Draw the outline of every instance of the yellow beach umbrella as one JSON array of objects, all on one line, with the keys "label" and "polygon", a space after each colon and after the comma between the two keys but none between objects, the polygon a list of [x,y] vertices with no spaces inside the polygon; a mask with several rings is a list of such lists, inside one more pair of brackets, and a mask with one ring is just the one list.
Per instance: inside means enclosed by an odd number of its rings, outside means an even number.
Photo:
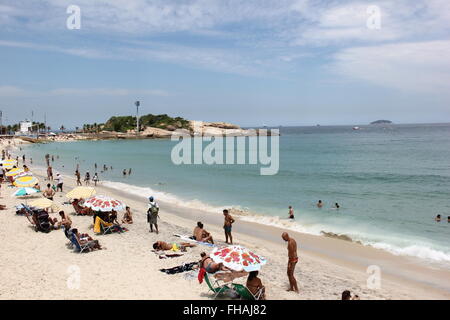
[{"label": "yellow beach umbrella", "polygon": [[70,199],[86,199],[91,197],[95,195],[96,194],[96,190],[94,188],[90,187],[77,187],[75,188],[66,194],[66,197]]},{"label": "yellow beach umbrella", "polygon": [[53,202],[53,201],[46,198],[40,198],[28,203],[30,206],[38,208],[42,208],[43,209],[52,207],[54,203]]},{"label": "yellow beach umbrella", "polygon": [[18,168],[14,168],[12,169],[7,172],[6,171],[6,176],[15,176],[21,173],[26,172],[22,169]]},{"label": "yellow beach umbrella", "polygon": [[4,162],[3,164],[3,168],[7,169],[11,169],[15,166],[16,166],[15,160],[14,162]]},{"label": "yellow beach umbrella", "polygon": [[32,176],[25,176],[14,179],[16,180],[12,183],[17,187],[32,187],[38,183],[39,183],[39,181],[36,177]]}]

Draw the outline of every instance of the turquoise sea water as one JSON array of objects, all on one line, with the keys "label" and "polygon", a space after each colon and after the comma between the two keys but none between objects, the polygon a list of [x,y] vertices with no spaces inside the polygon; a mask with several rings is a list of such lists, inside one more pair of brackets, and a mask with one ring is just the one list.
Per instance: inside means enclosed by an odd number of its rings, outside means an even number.
[{"label": "turquoise sea water", "polygon": [[[44,167],[44,154],[55,155],[54,169],[72,175],[78,162],[82,175],[87,171],[94,173],[94,163],[97,163],[100,179],[113,187],[126,189],[133,193],[149,194],[195,208],[207,209],[218,212],[219,208],[233,206],[249,212],[245,219],[267,224],[277,225],[300,231],[318,234],[322,231],[345,234],[354,239],[397,254],[409,255],[450,264],[450,224],[446,221],[450,213],[450,124],[430,125],[406,125],[362,126],[358,132],[347,126],[329,127],[291,127],[281,128],[280,147],[280,168],[277,175],[261,177],[258,165],[174,165],[171,160],[171,150],[176,143],[168,140],[145,140],[93,141],[36,145],[28,146],[24,152],[38,164]],[[296,218],[295,222],[287,221],[288,204],[294,207]],[[132,168],[131,176],[123,178],[121,170]],[[325,204],[321,210],[314,206],[320,198]],[[442,222],[436,223],[433,218],[439,213],[443,216]],[[103,163],[114,168],[102,173]],[[331,207],[337,201],[341,207],[338,211]]]}]

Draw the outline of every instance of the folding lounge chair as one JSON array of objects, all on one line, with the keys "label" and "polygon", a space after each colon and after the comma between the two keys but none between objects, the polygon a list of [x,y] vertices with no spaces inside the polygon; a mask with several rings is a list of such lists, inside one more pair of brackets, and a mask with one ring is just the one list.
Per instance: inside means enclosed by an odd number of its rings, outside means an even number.
[{"label": "folding lounge chair", "polygon": [[70,243],[67,245],[71,248],[74,248],[74,244],[72,240],[72,233],[70,227],[67,231],[66,229],[63,225],[61,228],[63,231],[67,239],[69,239]]},{"label": "folding lounge chair", "polygon": [[260,300],[261,297],[263,292],[263,288],[262,288],[254,295],[245,285],[232,283],[233,290],[240,296],[241,300]]},{"label": "folding lounge chair", "polygon": [[212,284],[209,278],[208,273],[205,273],[204,278],[204,279],[208,286],[211,291],[213,291],[214,295],[214,299],[216,299],[219,295],[223,294],[229,290],[230,290],[230,287],[225,284],[221,285],[219,284],[219,280],[217,280],[213,283]]},{"label": "folding lounge chair", "polygon": [[75,235],[76,234],[72,234],[71,242],[72,242],[75,248],[75,251],[82,253],[84,251],[85,251],[89,252],[90,246],[89,248],[89,243],[87,243],[83,245],[80,243]]}]

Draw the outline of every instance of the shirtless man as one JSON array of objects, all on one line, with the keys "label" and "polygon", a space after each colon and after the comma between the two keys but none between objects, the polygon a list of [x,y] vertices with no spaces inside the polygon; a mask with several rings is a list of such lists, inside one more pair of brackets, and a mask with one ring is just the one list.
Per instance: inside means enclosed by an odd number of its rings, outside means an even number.
[{"label": "shirtless man", "polygon": [[294,291],[298,293],[299,291],[298,292],[297,282],[294,276],[294,273],[296,265],[298,261],[297,250],[297,245],[296,241],[292,238],[289,237],[288,233],[284,232],[282,235],[282,239],[286,241],[288,244],[288,258],[287,275],[289,280],[290,286],[291,287],[287,290],[290,291]]},{"label": "shirtless man", "polygon": [[202,222],[197,222],[197,226],[194,228],[193,235],[195,239],[195,240],[203,242],[210,242],[211,244],[215,244],[214,243],[212,236],[207,231],[203,229],[203,225]]},{"label": "shirtless man", "polygon": [[[232,229],[232,225],[235,221],[229,213],[230,212],[226,209],[223,210],[224,220],[224,226],[223,226],[225,233],[226,243],[233,244],[232,234],[231,233]],[[230,238],[230,242],[228,242],[228,238]]]},{"label": "shirtless man", "polygon": [[318,208],[322,208],[323,206],[323,204],[321,200],[318,200],[317,206]]},{"label": "shirtless man", "polygon": [[292,207],[293,206],[289,206],[289,219],[294,219],[294,211]]},{"label": "shirtless man", "polygon": [[48,166],[47,171],[47,179],[51,181],[52,179],[53,181],[53,174],[52,167],[50,166]]}]

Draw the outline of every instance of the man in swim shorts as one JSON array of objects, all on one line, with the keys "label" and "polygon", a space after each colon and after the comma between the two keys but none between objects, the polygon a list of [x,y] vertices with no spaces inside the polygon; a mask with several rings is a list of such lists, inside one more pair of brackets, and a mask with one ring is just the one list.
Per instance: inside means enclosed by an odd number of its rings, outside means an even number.
[{"label": "man in swim shorts", "polygon": [[291,287],[287,290],[289,291],[293,291],[297,293],[300,291],[298,291],[297,282],[295,278],[294,275],[295,268],[298,261],[297,250],[297,244],[295,240],[295,239],[289,237],[288,233],[284,232],[282,235],[282,239],[286,241],[288,244],[288,258],[287,275],[289,280],[290,286]]},{"label": "man in swim shorts", "polygon": [[[231,231],[232,231],[232,225],[235,221],[229,213],[230,212],[226,209],[223,210],[224,220],[224,226],[223,226],[225,233],[226,243],[232,244],[233,242]],[[228,237],[230,240],[230,242],[228,242]]]}]

